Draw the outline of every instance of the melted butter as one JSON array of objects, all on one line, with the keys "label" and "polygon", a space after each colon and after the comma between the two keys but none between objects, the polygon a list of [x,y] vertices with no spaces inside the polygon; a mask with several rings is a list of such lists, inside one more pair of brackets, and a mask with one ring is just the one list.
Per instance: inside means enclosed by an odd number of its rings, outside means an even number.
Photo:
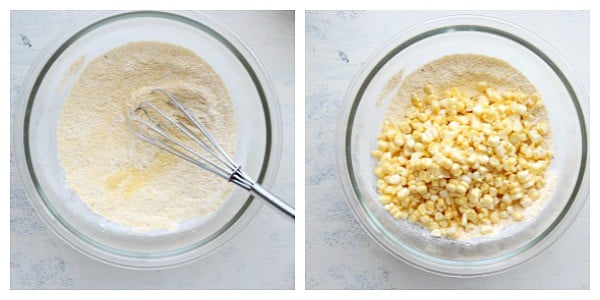
[{"label": "melted butter", "polygon": [[110,190],[115,190],[120,189],[123,197],[129,199],[134,194],[143,188],[156,174],[160,174],[164,169],[175,161],[175,157],[172,155],[161,151],[156,154],[154,158],[147,167],[141,169],[133,166],[128,166],[120,169],[109,176],[105,180],[105,187]]}]

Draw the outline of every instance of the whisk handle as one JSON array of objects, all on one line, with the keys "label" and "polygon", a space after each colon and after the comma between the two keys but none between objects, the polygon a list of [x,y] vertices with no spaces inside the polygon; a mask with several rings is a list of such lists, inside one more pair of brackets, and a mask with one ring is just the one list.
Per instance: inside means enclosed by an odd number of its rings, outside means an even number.
[{"label": "whisk handle", "polygon": [[294,220],[295,220],[295,209],[270,192],[258,184],[253,184],[250,189],[251,193],[261,198],[276,208],[281,212]]}]

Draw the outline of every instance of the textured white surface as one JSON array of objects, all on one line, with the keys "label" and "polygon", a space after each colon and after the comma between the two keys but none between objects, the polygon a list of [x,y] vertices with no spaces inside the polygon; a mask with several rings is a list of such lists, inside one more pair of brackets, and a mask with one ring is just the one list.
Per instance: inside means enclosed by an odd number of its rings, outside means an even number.
[{"label": "textured white surface", "polygon": [[[156,271],[133,271],[120,269],[97,262],[77,252],[48,230],[32,209],[23,191],[14,167],[11,154],[11,289],[276,289],[294,289],[294,227],[292,222],[265,206],[249,224],[232,242],[218,252],[200,261],[176,269]],[[294,157],[294,13],[289,11],[271,12],[226,12],[212,11],[206,13],[241,37],[255,53],[273,82],[280,102],[283,124],[283,152],[286,157]],[[88,13],[80,11],[27,12],[14,10],[11,14],[11,85],[11,109],[17,101],[21,84],[30,65],[51,38],[71,23]],[[281,164],[273,192],[293,204],[294,194],[294,160],[284,159]]]},{"label": "textured white surface", "polygon": [[[589,200],[573,224],[555,244],[527,264],[501,274],[485,278],[465,279],[448,278],[430,274],[412,267],[397,260],[376,244],[358,224],[345,201],[345,197],[337,177],[334,146],[336,124],[341,102],[347,87],[363,62],[383,43],[395,34],[409,26],[434,18],[456,13],[439,11],[421,12],[308,12],[306,16],[306,226],[306,289],[568,289],[589,289]],[[589,13],[576,11],[566,12],[512,12],[465,12],[500,18],[524,27],[546,40],[563,56],[576,72],[585,88],[589,91]]]}]

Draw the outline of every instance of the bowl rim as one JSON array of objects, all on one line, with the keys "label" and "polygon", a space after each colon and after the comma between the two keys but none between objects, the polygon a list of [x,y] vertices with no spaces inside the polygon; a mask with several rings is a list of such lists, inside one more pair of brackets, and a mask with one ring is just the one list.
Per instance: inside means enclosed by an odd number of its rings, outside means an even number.
[{"label": "bowl rim", "polygon": [[257,90],[262,106],[266,124],[266,145],[263,162],[256,182],[267,188],[272,186],[279,168],[282,138],[280,109],[276,92],[270,79],[256,55],[242,39],[224,26],[205,14],[195,11],[101,11],[88,14],[61,31],[45,46],[31,65],[25,77],[12,120],[12,146],[17,173],[29,201],[40,218],[58,237],[81,253],[98,261],[122,268],[151,270],[170,268],[189,263],[208,256],[225,246],[229,242],[252,220],[262,206],[262,201],[254,201],[255,196],[248,196],[239,210],[232,219],[208,237],[191,245],[178,249],[151,254],[129,252],[101,244],[81,234],[69,224],[60,218],[46,200],[44,193],[39,184],[32,166],[28,146],[28,122],[30,118],[30,110],[35,100],[37,89],[48,71],[55,61],[69,46],[87,33],[108,24],[118,21],[141,17],[150,17],[161,18],[186,24],[208,33],[232,52],[247,71]]},{"label": "bowl rim", "polygon": [[[492,17],[468,14],[461,14],[434,18],[409,27],[385,42],[368,58],[356,74],[346,90],[338,118],[336,149],[336,160],[338,168],[338,175],[351,210],[365,231],[384,249],[398,259],[412,266],[434,274],[456,277],[477,277],[491,275],[506,271],[531,260],[555,242],[570,225],[580,212],[583,205],[589,198],[589,98],[571,67],[551,46],[540,37],[517,25]],[[471,263],[460,262],[437,258],[420,252],[402,244],[393,244],[380,223],[371,215],[361,194],[352,170],[351,145],[353,120],[363,93],[373,77],[389,59],[411,45],[426,38],[454,31],[475,31],[498,35],[524,46],[546,62],[561,80],[569,92],[579,118],[579,124],[582,135],[582,156],[578,179],[568,202],[557,218],[548,228],[527,244],[508,254]]]}]

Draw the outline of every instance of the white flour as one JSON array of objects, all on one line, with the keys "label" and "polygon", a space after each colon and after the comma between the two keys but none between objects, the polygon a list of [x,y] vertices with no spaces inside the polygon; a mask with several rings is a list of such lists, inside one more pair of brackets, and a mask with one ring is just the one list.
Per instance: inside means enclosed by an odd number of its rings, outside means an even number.
[{"label": "white flour", "polygon": [[198,115],[226,152],[233,156],[236,145],[237,131],[233,113],[233,105],[220,78],[210,66],[192,52],[179,46],[156,42],[135,42],[114,49],[100,56],[88,64],[72,90],[62,109],[57,132],[59,158],[64,168],[68,184],[92,211],[117,223],[129,226],[138,231],[175,229],[182,221],[198,216],[210,214],[218,208],[234,186],[218,177],[140,140],[132,134],[127,124],[127,119],[131,109],[141,100],[156,101],[165,97],[150,91],[159,87],[177,96]]}]

